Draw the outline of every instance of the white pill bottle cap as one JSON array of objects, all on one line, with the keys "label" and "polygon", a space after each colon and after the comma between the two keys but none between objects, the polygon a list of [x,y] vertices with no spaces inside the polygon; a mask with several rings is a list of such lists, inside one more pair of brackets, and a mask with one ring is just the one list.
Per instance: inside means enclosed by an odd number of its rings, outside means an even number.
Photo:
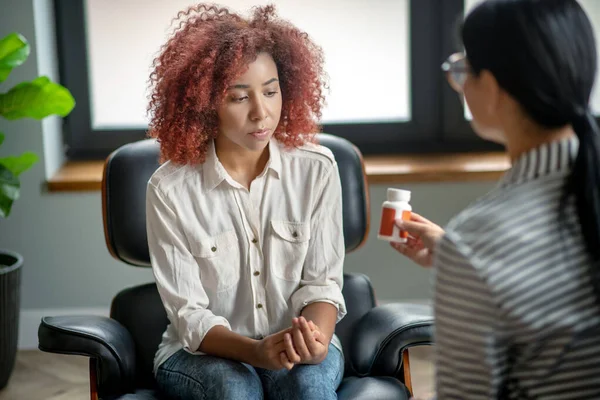
[{"label": "white pill bottle cap", "polygon": [[388,188],[387,191],[387,200],[391,202],[410,202],[411,196],[411,191],[399,189],[392,188]]}]

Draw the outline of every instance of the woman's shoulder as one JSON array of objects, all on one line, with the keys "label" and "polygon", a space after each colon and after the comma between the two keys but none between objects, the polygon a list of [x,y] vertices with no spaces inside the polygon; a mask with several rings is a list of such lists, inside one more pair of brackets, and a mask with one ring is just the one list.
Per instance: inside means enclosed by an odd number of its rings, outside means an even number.
[{"label": "woman's shoulder", "polygon": [[560,192],[547,191],[545,186],[536,189],[529,186],[522,185],[508,188],[498,188],[481,197],[454,217],[447,225],[446,230],[453,239],[475,259],[479,260],[485,270],[492,265],[492,261],[505,260],[517,250],[548,239],[546,232],[551,233],[552,227],[558,218],[559,206],[558,197]]},{"label": "woman's shoulder", "polygon": [[[448,227],[463,234],[471,233],[477,237],[486,234],[496,232],[508,233],[518,220],[522,223],[530,222],[530,215],[535,212],[537,220],[544,219],[552,220],[557,217],[558,207],[554,207],[562,192],[561,180],[557,180],[556,184],[550,185],[546,183],[542,184],[537,183],[528,185],[517,185],[509,187],[497,187],[479,198],[458,214],[449,222]],[[540,213],[541,208],[546,212]]]},{"label": "woman's shoulder", "polygon": [[148,184],[157,188],[167,193],[172,188],[179,185],[190,178],[190,176],[201,175],[201,165],[186,165],[174,163],[170,161],[167,161],[159,166],[150,178]]},{"label": "woman's shoulder", "polygon": [[327,166],[332,166],[336,163],[335,156],[329,148],[316,143],[308,142],[300,146],[289,149],[283,148],[283,145],[279,144],[282,149],[282,156],[292,159],[298,159],[308,164],[323,164]]}]

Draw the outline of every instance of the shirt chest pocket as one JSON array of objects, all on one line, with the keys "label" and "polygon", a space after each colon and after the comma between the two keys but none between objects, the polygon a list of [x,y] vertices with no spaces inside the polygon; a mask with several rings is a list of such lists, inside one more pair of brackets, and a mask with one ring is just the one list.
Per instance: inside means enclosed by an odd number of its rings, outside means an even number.
[{"label": "shirt chest pocket", "polygon": [[270,257],[271,272],[278,278],[290,281],[299,281],[301,276],[304,263],[308,249],[310,237],[310,223],[303,223],[271,220],[270,245],[271,246]]},{"label": "shirt chest pocket", "polygon": [[239,247],[235,231],[231,230],[214,236],[195,237],[191,241],[190,245],[192,254],[195,258],[200,268],[200,277],[204,288],[209,292],[217,293],[225,291],[233,287],[238,284],[240,277],[240,266]]}]

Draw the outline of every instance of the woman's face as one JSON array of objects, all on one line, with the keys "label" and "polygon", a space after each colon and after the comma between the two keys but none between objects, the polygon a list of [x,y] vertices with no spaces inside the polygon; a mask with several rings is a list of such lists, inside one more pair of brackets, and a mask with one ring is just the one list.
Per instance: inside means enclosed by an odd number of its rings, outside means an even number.
[{"label": "woman's face", "polygon": [[223,102],[217,110],[219,121],[219,131],[217,139],[217,146],[249,150],[253,152],[259,152],[265,149],[279,123],[282,107],[282,99],[277,68],[273,59],[268,53],[260,53],[254,62],[250,63],[247,70],[230,85],[224,98]]},{"label": "woman's face", "polygon": [[472,116],[471,126],[478,135],[484,139],[499,143],[504,143],[504,136],[502,132],[500,121],[500,89],[493,75],[488,70],[483,70],[477,75],[472,72],[467,58],[461,54],[453,54],[442,66],[447,75],[448,82],[451,86],[464,100],[468,106]]},{"label": "woman's face", "polygon": [[483,139],[502,144],[506,141],[501,128],[502,124],[499,123],[500,111],[497,98],[499,89],[495,79],[490,72],[483,70],[477,77],[473,74],[469,73],[465,81],[463,92],[464,98],[472,115],[471,125],[474,131]]}]

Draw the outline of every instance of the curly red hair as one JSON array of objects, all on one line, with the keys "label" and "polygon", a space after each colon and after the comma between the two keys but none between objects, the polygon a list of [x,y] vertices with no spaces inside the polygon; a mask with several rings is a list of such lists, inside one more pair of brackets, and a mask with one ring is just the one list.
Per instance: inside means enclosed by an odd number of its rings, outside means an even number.
[{"label": "curly red hair", "polygon": [[150,115],[149,134],[161,143],[161,162],[168,160],[182,164],[204,163],[209,141],[218,135],[218,124],[217,107],[223,101],[227,89],[231,84],[261,52],[269,53],[275,61],[278,71],[283,101],[280,122],[274,133],[274,137],[288,147],[295,147],[312,140],[319,129],[318,123],[324,102],[323,89],[325,85],[322,50],[304,33],[287,21],[277,18],[274,6],[256,7],[251,18],[246,19],[226,8],[213,4],[199,4],[179,13],[174,21],[179,23],[174,34],[162,48],[159,56],[154,60],[150,77],[151,94],[148,109]]}]

